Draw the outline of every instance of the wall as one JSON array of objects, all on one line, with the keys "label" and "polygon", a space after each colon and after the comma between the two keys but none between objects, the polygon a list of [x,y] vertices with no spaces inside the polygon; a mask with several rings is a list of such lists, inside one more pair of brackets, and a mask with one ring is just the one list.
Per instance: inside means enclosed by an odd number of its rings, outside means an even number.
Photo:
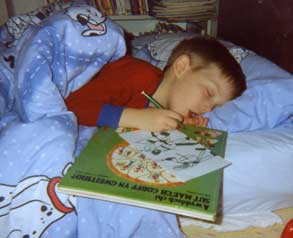
[{"label": "wall", "polygon": [[6,8],[5,0],[0,0],[0,10],[1,8],[0,13],[0,25],[1,25],[5,22],[8,17],[8,14]]},{"label": "wall", "polygon": [[6,2],[10,4],[8,6],[11,13],[11,15],[26,13],[36,9],[44,5],[46,1],[44,0],[0,0],[0,10],[1,8],[0,15],[0,25],[4,24],[7,19],[9,14],[8,13]]},{"label": "wall", "polygon": [[25,13],[29,12],[45,5],[46,1],[44,0],[11,0],[9,1],[13,1],[14,5],[15,12],[16,14]]},{"label": "wall", "polygon": [[229,40],[235,43],[248,48],[263,56],[268,58],[274,62],[292,73],[293,71],[293,4],[292,0],[220,0],[218,30],[218,36],[226,40]]}]

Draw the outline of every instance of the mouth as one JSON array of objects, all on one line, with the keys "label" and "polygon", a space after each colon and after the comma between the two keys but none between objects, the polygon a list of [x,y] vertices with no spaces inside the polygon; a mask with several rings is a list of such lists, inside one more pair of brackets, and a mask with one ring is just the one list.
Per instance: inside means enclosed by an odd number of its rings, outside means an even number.
[{"label": "mouth", "polygon": [[188,113],[188,117],[193,118],[197,116],[198,114],[195,112],[189,111]]},{"label": "mouth", "polygon": [[101,31],[105,31],[105,24],[103,23],[97,23],[93,24],[90,22],[86,25],[88,25],[89,29],[94,30]]},{"label": "mouth", "polygon": [[86,36],[93,36],[102,35],[106,33],[106,25],[104,23],[100,23],[96,25],[91,24],[87,24],[87,25],[89,29],[88,29],[84,31],[83,30],[83,35]]},{"label": "mouth", "polygon": [[203,114],[201,113],[189,111],[188,116],[190,118],[196,118],[201,116]]}]

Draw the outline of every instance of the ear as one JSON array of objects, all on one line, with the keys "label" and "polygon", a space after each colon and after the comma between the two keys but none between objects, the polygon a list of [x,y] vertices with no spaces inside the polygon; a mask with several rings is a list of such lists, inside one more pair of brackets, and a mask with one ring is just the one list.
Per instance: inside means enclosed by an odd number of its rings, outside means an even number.
[{"label": "ear", "polygon": [[187,71],[190,67],[191,60],[189,56],[185,54],[181,55],[174,61],[173,66],[174,72],[176,77],[179,78]]}]

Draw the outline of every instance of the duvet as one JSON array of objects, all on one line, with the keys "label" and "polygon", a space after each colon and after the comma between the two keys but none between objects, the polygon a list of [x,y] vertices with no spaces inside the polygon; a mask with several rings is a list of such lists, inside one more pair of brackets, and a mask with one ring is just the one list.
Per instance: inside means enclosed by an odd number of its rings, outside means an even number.
[{"label": "duvet", "polygon": [[62,5],[54,4],[30,14],[12,17],[0,30],[0,171],[0,237],[57,237],[154,237],[182,237],[175,215],[97,200],[71,196],[58,192],[58,182],[97,128],[78,127],[75,115],[67,110],[63,100],[66,96],[83,85],[107,63],[124,55],[126,49],[123,34],[120,28],[108,19],[104,18],[96,9],[85,5]]}]

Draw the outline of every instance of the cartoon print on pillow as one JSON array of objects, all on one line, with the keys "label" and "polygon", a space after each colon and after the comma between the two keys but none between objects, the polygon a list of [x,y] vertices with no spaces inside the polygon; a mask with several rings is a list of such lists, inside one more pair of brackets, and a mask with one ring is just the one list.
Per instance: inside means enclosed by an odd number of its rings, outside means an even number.
[{"label": "cartoon print on pillow", "polygon": [[249,56],[254,55],[255,55],[255,53],[247,49],[241,47],[235,46],[234,46],[230,48],[229,51],[233,56],[239,64],[240,64],[242,60]]},{"label": "cartoon print on pillow", "polygon": [[[10,216],[9,230],[4,234],[0,231],[1,237],[24,237],[37,238],[41,236],[50,225],[56,222],[66,215],[74,211],[75,211],[76,201],[76,197],[60,193],[57,190],[57,186],[61,179],[61,177],[56,177],[50,178],[44,175],[37,175],[31,176],[25,178],[15,185],[4,184],[0,184],[0,227],[8,226],[6,216]],[[26,214],[34,214],[34,220],[39,222],[34,222],[27,226],[24,226],[18,222],[20,218],[30,222],[26,216]],[[62,174],[64,175],[65,173],[71,165],[69,162],[64,168]]]},{"label": "cartoon print on pillow", "polygon": [[66,14],[72,18],[74,20],[79,22],[80,24],[88,27],[88,29],[84,30],[82,33],[83,36],[93,36],[102,35],[106,34],[106,26],[104,23],[106,19],[98,10],[90,6],[86,7],[82,7],[84,8],[78,7],[71,7],[66,10]]}]

